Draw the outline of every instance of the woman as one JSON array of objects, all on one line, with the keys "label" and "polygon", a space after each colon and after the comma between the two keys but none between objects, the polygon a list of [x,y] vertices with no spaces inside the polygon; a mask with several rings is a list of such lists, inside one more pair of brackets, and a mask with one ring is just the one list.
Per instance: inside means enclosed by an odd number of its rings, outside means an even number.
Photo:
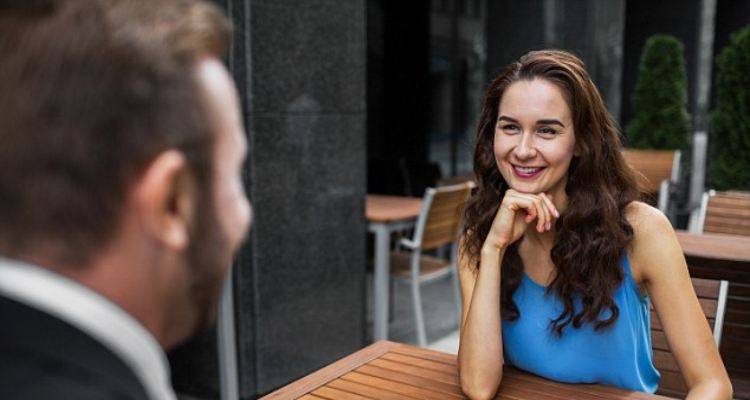
[{"label": "woman", "polygon": [[500,384],[504,362],[547,378],[567,382],[596,382],[632,390],[655,392],[660,376],[653,366],[650,336],[649,298],[653,303],[690,391],[688,399],[731,399],[731,385],[694,292],[680,246],[668,220],[657,210],[639,201],[633,172],[622,158],[619,133],[579,58],[562,51],[537,51],[526,54],[493,81],[487,93],[478,132],[474,162],[478,188],[467,206],[459,269],[463,305],[459,356],[460,386],[473,399],[491,398]]}]

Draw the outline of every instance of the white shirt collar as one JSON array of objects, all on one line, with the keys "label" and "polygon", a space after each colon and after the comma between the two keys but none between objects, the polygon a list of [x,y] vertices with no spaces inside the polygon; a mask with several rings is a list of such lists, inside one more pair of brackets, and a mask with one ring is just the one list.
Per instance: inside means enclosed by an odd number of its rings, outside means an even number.
[{"label": "white shirt collar", "polygon": [[175,400],[176,396],[170,382],[169,366],[163,350],[154,337],[128,313],[101,295],[79,283],[48,270],[29,264],[0,257],[0,294],[38,309],[63,320],[86,333],[110,349],[126,363],[142,383],[152,400]]}]

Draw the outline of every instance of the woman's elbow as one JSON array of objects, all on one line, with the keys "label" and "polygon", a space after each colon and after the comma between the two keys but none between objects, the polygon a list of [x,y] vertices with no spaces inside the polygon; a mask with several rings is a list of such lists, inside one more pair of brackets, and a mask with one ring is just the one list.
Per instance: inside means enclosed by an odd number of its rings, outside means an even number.
[{"label": "woman's elbow", "polygon": [[466,396],[473,400],[488,400],[493,398],[497,391],[502,378],[502,374],[499,374],[496,379],[491,380],[485,379],[481,380],[475,379],[461,375],[460,380],[461,388]]},{"label": "woman's elbow", "polygon": [[721,387],[721,391],[723,395],[724,398],[729,400],[733,399],[733,389],[731,381],[727,377],[726,379],[722,379],[722,382],[720,382]]},{"label": "woman's elbow", "polygon": [[733,390],[731,382],[727,377],[720,378],[708,379],[699,383],[691,388],[686,399],[704,399],[731,400],[733,397]]},{"label": "woman's elbow", "polygon": [[714,391],[718,394],[717,398],[729,400],[733,399],[733,389],[732,384],[728,377],[729,376],[725,376],[720,378],[713,380],[712,385],[714,387]]}]

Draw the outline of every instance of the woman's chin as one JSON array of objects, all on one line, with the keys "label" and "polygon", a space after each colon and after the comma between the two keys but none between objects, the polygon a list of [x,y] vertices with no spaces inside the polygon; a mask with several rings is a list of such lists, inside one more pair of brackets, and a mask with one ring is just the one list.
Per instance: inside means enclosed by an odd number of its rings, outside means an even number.
[{"label": "woman's chin", "polygon": [[517,192],[526,194],[530,194],[537,195],[545,191],[545,189],[540,185],[516,184],[512,183],[508,186]]}]

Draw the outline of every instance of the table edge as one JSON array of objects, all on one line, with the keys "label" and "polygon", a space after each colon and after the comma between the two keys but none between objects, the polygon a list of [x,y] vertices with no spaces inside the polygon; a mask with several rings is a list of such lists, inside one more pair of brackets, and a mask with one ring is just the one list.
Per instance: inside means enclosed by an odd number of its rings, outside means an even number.
[{"label": "table edge", "polygon": [[750,241],[750,237],[739,235],[716,233],[695,233],[684,230],[675,230],[675,234],[682,250],[686,258],[691,257],[712,260],[721,260],[733,263],[745,263],[750,262],[750,258],[731,255],[723,255],[719,257],[712,253],[708,253],[697,251],[694,249],[687,249],[693,251],[686,251],[681,240],[681,237],[691,240],[697,240],[702,236],[711,238],[717,240],[728,238],[732,240]]},{"label": "table edge", "polygon": [[373,360],[385,354],[401,344],[385,340],[380,340],[360,350],[334,362],[271,393],[261,398],[261,400],[295,399],[304,395]]}]

